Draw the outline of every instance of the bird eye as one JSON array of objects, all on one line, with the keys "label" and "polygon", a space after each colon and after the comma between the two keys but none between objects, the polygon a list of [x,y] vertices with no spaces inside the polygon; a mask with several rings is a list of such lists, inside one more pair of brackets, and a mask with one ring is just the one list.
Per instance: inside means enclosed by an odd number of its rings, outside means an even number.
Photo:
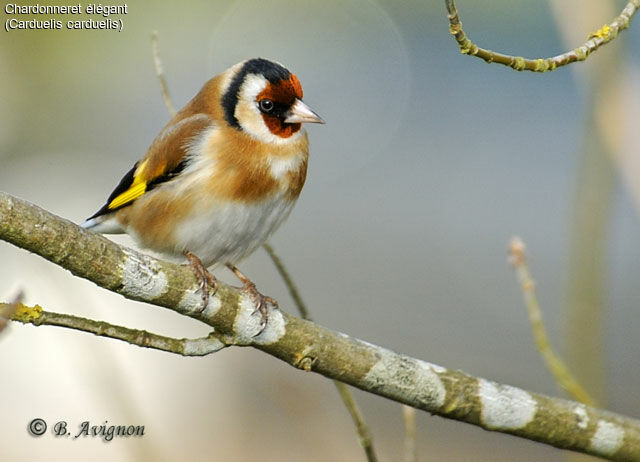
[{"label": "bird eye", "polygon": [[274,108],[274,102],[268,99],[263,99],[259,101],[259,106],[260,110],[264,113],[268,113],[272,112]]}]

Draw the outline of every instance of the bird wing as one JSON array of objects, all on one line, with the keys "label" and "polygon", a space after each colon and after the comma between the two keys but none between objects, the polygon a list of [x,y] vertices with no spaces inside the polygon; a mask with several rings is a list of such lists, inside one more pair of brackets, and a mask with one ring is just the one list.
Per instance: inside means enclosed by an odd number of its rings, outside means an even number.
[{"label": "bird wing", "polygon": [[167,126],[154,141],[144,158],[137,162],[131,170],[126,173],[109,197],[105,205],[86,221],[91,220],[97,217],[108,214],[131,204],[138,198],[158,185],[174,178],[183,170],[188,160],[187,153],[192,142],[205,130],[212,126],[213,122],[211,118],[204,114],[197,114],[182,119]]}]

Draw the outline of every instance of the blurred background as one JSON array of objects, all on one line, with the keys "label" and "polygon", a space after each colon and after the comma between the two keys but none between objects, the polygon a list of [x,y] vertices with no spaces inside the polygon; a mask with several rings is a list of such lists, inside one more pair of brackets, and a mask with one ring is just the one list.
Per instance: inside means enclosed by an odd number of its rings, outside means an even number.
[{"label": "blurred background", "polygon": [[[516,234],[525,239],[545,321],[552,341],[587,388],[607,409],[640,418],[640,264],[639,221],[640,20],[585,62],[544,75],[517,72],[461,55],[448,30],[444,1],[308,0],[154,2],[141,0],[129,4],[123,31],[4,31],[0,46],[0,188],[78,223],[95,211],[168,120],[151,58],[151,31],[159,30],[161,55],[174,104],[183,106],[207,79],[243,59],[260,56],[280,61],[300,77],[307,102],[328,124],[309,127],[311,158],[307,183],[295,211],[270,242],[291,270],[317,323],[436,364],[546,394],[563,397],[534,347],[525,307],[506,254],[508,240]],[[183,358],[69,330],[12,324],[0,337],[2,411],[0,460],[33,460],[46,457],[69,460],[251,460],[364,461],[350,418],[330,381],[300,371],[252,349],[232,348],[204,358]],[[574,47],[620,12],[625,1],[579,0],[460,2],[458,6],[467,34],[482,47],[530,57],[551,56]],[[181,338],[206,335],[206,327],[166,310],[123,299],[7,243],[0,242],[0,299],[7,302],[20,286],[26,293],[25,303]],[[419,412],[417,445],[422,460],[566,461],[567,452]],[[356,391],[381,460],[399,460],[403,448],[402,410],[398,404]],[[35,416],[52,423],[65,419],[74,435],[80,422],[145,425],[145,437],[113,440],[31,437],[25,427]],[[284,311],[295,312],[293,303],[264,250],[260,250],[240,266],[264,293],[275,297]],[[226,271],[218,276],[236,285]]]}]

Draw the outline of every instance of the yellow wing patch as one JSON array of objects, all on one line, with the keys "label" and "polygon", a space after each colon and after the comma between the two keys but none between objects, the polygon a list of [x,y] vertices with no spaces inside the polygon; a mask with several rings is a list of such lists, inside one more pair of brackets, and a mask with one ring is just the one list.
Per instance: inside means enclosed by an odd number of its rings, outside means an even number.
[{"label": "yellow wing patch", "polygon": [[108,209],[111,210],[116,209],[128,203],[133,201],[145,193],[147,186],[147,181],[142,179],[142,174],[148,161],[144,161],[137,170],[133,181],[130,187],[125,191],[114,198],[108,205]]},{"label": "yellow wing patch", "polygon": [[110,202],[108,206],[110,210],[118,208],[134,200],[143,195],[146,190],[147,183],[144,181],[134,181],[134,182],[129,189],[119,195]]}]

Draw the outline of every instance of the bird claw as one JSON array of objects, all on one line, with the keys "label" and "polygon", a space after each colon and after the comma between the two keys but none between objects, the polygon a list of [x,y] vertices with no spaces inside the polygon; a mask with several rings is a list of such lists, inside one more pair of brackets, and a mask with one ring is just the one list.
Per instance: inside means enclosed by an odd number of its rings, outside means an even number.
[{"label": "bird claw", "polygon": [[[186,250],[183,255],[188,259],[189,264],[198,280],[198,284],[201,291],[202,305],[200,312],[202,313],[208,305],[209,298],[217,292],[217,280],[207,269],[196,255]],[[213,288],[213,293],[210,292]]]},{"label": "bird claw", "polygon": [[261,294],[257,289],[254,283],[241,272],[232,263],[227,263],[226,265],[236,276],[243,284],[242,291],[249,296],[255,306],[255,310],[252,314],[260,313],[261,317],[260,326],[260,330],[253,336],[255,337],[261,334],[266,327],[269,317],[268,304],[272,305],[274,309],[279,309],[278,304],[276,300],[271,297]]},{"label": "bird claw", "polygon": [[274,298],[261,294],[257,289],[254,283],[250,281],[244,283],[242,289],[251,299],[255,306],[255,308],[252,314],[260,313],[261,317],[260,326],[260,331],[253,336],[256,336],[262,333],[266,327],[269,316],[268,304],[272,305],[275,310],[279,308],[277,301]]}]

